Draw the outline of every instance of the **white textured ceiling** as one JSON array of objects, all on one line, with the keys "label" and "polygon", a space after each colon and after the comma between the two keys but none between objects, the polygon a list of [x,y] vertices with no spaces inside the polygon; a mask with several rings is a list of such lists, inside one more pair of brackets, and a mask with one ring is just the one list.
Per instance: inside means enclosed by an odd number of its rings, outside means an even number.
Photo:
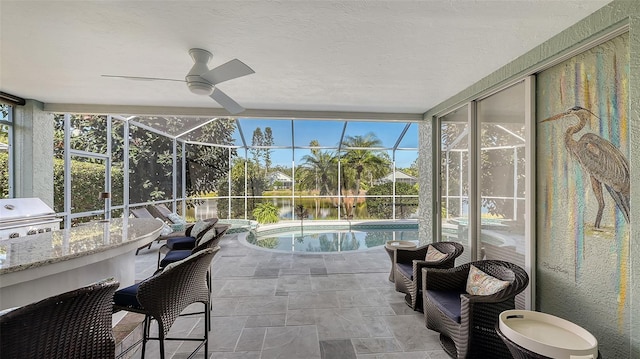
[{"label": "white textured ceiling", "polygon": [[421,113],[450,97],[603,6],[611,0],[528,0],[318,1],[12,1],[0,0],[0,90],[20,97],[53,103],[196,107],[220,107],[212,99],[190,93],[185,84],[176,82],[145,82],[103,78],[105,74],[183,79],[193,63],[187,52],[191,47],[201,47],[214,53],[210,68],[237,57],[253,68],[257,73],[221,84],[219,88],[248,109]]}]

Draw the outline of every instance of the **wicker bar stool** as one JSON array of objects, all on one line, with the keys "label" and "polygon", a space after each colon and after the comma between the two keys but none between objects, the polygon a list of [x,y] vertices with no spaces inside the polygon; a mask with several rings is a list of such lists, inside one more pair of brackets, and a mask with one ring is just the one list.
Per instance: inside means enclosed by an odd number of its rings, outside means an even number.
[{"label": "wicker bar stool", "polygon": [[218,245],[219,242],[226,233],[228,226],[219,227],[211,226],[202,235],[198,237],[195,247],[191,249],[177,249],[169,250],[161,260],[161,250],[158,255],[158,270],[174,262],[184,259],[192,254],[207,248],[212,248]]},{"label": "wicker bar stool", "polygon": [[0,359],[39,358],[55,359],[114,358],[115,350],[115,342],[112,329],[112,316],[111,303],[113,295],[119,284],[115,279],[107,279],[90,285],[11,310],[0,316]]},{"label": "wicker bar stool", "polygon": [[[217,218],[214,219],[200,220],[190,227],[185,232],[185,236],[168,238],[165,244],[160,247],[158,251],[158,267],[160,267],[160,260],[162,255],[174,250],[184,250],[193,251],[199,244],[204,242],[211,238],[215,237],[220,227],[216,226]],[[186,258],[187,255],[179,259]]]},{"label": "wicker bar stool", "polygon": [[[145,316],[142,344],[142,358],[145,358],[146,344],[148,340],[159,340],[160,352],[160,358],[165,359],[164,340],[195,341],[201,342],[190,357],[194,356],[204,345],[205,358],[208,358],[208,335],[210,324],[210,318],[208,309],[210,304],[210,295],[207,283],[207,273],[214,255],[219,251],[220,247],[208,248],[193,254],[182,260],[169,265],[153,276],[139,283],[117,291],[113,297],[113,311],[124,310],[144,314]],[[177,318],[192,303],[204,303],[204,310],[195,314],[204,314],[204,334],[202,338],[189,337],[185,338],[167,337],[168,332]],[[150,337],[150,328],[151,320],[156,320],[158,325],[158,337]]]}]

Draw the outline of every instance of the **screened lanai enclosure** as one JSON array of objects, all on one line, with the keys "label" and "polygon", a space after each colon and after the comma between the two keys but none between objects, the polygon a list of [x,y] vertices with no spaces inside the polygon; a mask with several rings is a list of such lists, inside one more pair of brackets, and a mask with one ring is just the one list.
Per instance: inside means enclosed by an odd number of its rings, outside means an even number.
[{"label": "screened lanai enclosure", "polygon": [[[129,208],[162,202],[176,212],[192,219],[216,216],[223,219],[254,219],[262,215],[276,213],[278,221],[299,219],[330,220],[416,218],[418,208],[418,172],[416,161],[418,154],[418,124],[402,122],[234,118],[181,117],[55,114],[54,162],[54,206],[59,215],[64,216],[66,226],[96,218],[121,216]],[[108,192],[110,199],[99,198],[102,192]]]}]

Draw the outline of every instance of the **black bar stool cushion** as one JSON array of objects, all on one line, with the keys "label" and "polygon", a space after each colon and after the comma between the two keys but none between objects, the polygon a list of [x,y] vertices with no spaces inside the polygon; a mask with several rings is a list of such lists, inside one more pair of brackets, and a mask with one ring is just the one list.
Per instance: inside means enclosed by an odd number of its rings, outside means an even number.
[{"label": "black bar stool cushion", "polygon": [[166,247],[171,250],[191,250],[195,248],[196,242],[196,237],[177,237],[175,238],[169,238],[166,242]]},{"label": "black bar stool cushion", "polygon": [[184,259],[188,257],[192,254],[192,250],[173,250],[169,252],[168,252],[164,258],[160,261],[160,268],[166,267],[166,266],[170,264]]},{"label": "black bar stool cushion", "polygon": [[136,309],[143,309],[139,302],[137,298],[138,288],[141,282],[135,284],[125,288],[116,291],[114,295],[113,300],[114,305]]}]

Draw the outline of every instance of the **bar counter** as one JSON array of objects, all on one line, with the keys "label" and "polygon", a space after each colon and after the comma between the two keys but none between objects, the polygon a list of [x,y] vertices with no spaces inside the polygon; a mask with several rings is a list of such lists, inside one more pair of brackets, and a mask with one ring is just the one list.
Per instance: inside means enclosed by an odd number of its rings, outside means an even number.
[{"label": "bar counter", "polygon": [[74,289],[108,277],[113,277],[120,282],[121,287],[133,284],[135,275],[135,250],[153,241],[158,237],[162,228],[162,222],[152,219],[123,218],[104,222],[94,222],[66,229],[0,241],[0,310],[23,305]]}]

